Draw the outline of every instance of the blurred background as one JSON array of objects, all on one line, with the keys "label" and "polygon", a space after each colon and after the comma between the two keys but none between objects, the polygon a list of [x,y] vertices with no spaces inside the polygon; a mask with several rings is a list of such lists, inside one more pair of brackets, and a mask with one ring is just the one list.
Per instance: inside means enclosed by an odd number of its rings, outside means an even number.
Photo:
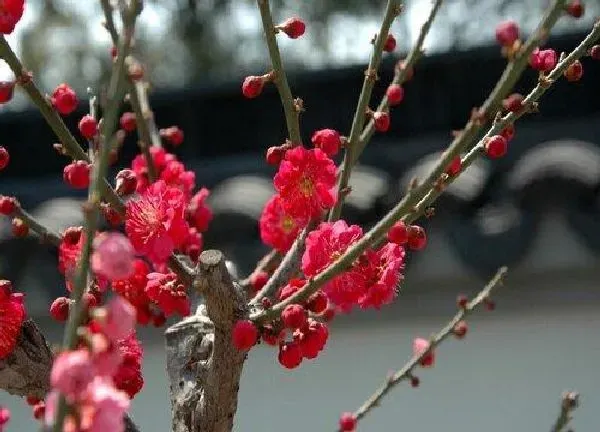
[{"label": "blurred background", "polygon": [[[549,430],[557,412],[562,390],[578,389],[583,400],[573,422],[577,430],[597,430],[600,343],[597,336],[600,329],[600,63],[584,59],[584,77],[577,83],[560,82],[542,99],[541,112],[519,122],[507,156],[499,161],[478,160],[438,201],[435,218],[424,222],[430,239],[426,250],[409,257],[400,299],[379,313],[356,312],[335,321],[327,349],[319,358],[291,372],[281,370],[274,351],[261,346],[251,352],[243,375],[236,431],[275,431],[334,430],[340,412],[355,409],[393,369],[401,366],[410,356],[412,338],[436,332],[454,312],[457,293],[475,294],[501,264],[511,267],[506,287],[497,292],[497,311],[475,315],[466,340],[442,346],[435,370],[421,372],[421,389],[399,388],[361,426],[364,431],[406,429],[424,431],[444,429],[468,431]],[[159,128],[177,124],[185,131],[186,142],[175,151],[197,175],[197,184],[209,187],[215,218],[205,238],[206,247],[223,249],[243,277],[267,250],[260,243],[257,221],[265,201],[272,195],[272,170],[264,162],[264,150],[285,140],[285,123],[276,90],[269,88],[258,100],[244,100],[239,89],[244,75],[266,73],[269,63],[255,2],[238,0],[146,0],[134,51],[145,63],[154,89],[151,100]],[[405,101],[393,111],[391,132],[374,136],[351,180],[353,191],[345,208],[347,220],[369,227],[401,197],[411,177],[422,172],[451,141],[451,131],[463,127],[472,108],[482,103],[505,66],[494,40],[494,25],[502,19],[516,19],[526,35],[536,26],[547,1],[446,0],[425,43],[426,56],[418,63],[414,80],[407,84]],[[315,129],[330,127],[348,133],[369,54],[371,37],[376,33],[384,4],[382,0],[322,0],[318,2],[272,1],[277,22],[297,14],[307,22],[307,34],[295,41],[279,38],[294,95],[301,96],[307,109],[300,120],[305,141]],[[86,109],[86,87],[102,94],[110,64],[110,44],[97,3],[65,0],[28,0],[26,14],[10,41],[45,92],[66,81],[78,90],[82,109],[65,120],[73,130]],[[68,189],[60,176],[65,160],[51,148],[55,139],[41,117],[19,92],[12,103],[0,107],[0,142],[11,152],[11,162],[0,178],[0,194],[17,195],[23,206],[57,231],[81,223],[79,207],[83,195]],[[62,329],[45,319],[51,300],[65,293],[64,283],[56,270],[57,254],[34,239],[12,240],[9,220],[0,218],[0,277],[11,279],[18,290],[27,293],[28,312],[47,330],[50,342],[58,342]],[[169,430],[169,410],[161,329],[144,329],[146,387],[134,400],[132,414],[143,432]],[[393,65],[407,53],[431,7],[430,0],[407,0],[405,11],[392,27],[399,49],[384,58],[373,101],[378,100],[393,74]],[[600,13],[600,1],[587,0],[583,19],[561,18],[547,45],[568,52],[581,40]],[[2,393],[0,403],[11,408],[14,414],[8,430],[38,430],[26,403]],[[516,89],[525,94],[537,80],[533,71],[528,71]],[[128,164],[137,150],[132,136],[123,149],[122,164]],[[0,79],[11,76],[2,63]]]}]

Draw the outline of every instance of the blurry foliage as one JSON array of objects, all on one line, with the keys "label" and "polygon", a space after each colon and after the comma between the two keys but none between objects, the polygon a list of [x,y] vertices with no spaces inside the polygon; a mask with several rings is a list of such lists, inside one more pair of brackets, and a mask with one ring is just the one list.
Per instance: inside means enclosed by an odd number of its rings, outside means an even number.
[{"label": "blurry foliage", "polygon": [[[261,73],[267,69],[268,60],[255,0],[147,0],[138,30],[135,51],[147,64],[153,83],[162,87],[181,87],[187,85],[206,85],[210,82],[237,79],[248,72]],[[24,62],[39,78],[47,90],[66,80],[80,90],[104,78],[110,65],[108,36],[101,26],[102,16],[98,1],[74,2],[70,0],[27,0],[29,18],[19,31],[19,50]],[[281,38],[281,47],[290,70],[314,69],[366,62],[369,54],[369,40],[376,33],[385,0],[272,0],[273,16],[280,21],[291,15],[301,16],[308,24],[307,34],[299,40],[291,41]],[[525,31],[533,30],[548,0],[447,0],[436,21],[426,43],[428,52],[467,48],[492,42],[494,24],[504,18],[516,19]],[[431,0],[407,0],[403,14],[394,24],[393,29],[401,51],[406,51],[414,40],[431,4]],[[600,13],[600,1],[588,1],[585,19],[577,21],[566,19],[559,24],[557,31],[574,31],[591,25],[592,19]]]}]

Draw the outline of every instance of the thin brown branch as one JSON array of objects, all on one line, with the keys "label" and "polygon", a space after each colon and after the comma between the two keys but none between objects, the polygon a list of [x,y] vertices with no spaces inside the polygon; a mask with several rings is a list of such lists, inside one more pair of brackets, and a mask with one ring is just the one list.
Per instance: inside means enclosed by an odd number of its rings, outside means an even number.
[{"label": "thin brown branch", "polygon": [[39,236],[42,243],[49,243],[58,247],[61,241],[61,236],[44,226],[29,213],[21,207],[20,203],[17,201],[13,212],[7,216],[23,220],[28,227]]},{"label": "thin brown branch", "polygon": [[[146,83],[135,83],[128,74],[127,87],[130,102],[136,117],[136,124],[139,135],[138,145],[145,159],[148,170],[148,179],[152,182],[156,180],[157,176],[157,172],[149,148],[149,146],[156,145],[154,138],[156,131],[150,131],[155,128],[154,121],[150,126],[150,121],[152,118],[152,112],[148,109],[147,96],[144,87]],[[113,9],[108,0],[101,0],[101,4],[105,18],[105,26],[111,37],[114,46],[117,47],[119,38],[114,21],[113,13]],[[130,58],[128,64],[134,63],[134,60]],[[157,144],[160,146],[160,138]]]},{"label": "thin brown branch", "polygon": [[[523,100],[523,105],[526,107],[538,102],[541,98],[563,75],[570,65],[585,55],[589,50],[600,38],[600,22],[597,22],[589,33],[580,44],[557,64],[554,69],[531,90]],[[510,112],[496,120],[487,132],[478,142],[461,160],[461,173],[469,167],[479,155],[484,147],[486,140],[490,137],[500,133],[503,129],[512,124],[523,116],[532,112],[530,110],[524,109],[516,112]],[[411,223],[423,214],[426,208],[430,206],[443,192],[446,187],[458,178],[458,175],[446,178],[444,182],[444,188],[432,188],[418,203],[412,212],[401,219],[407,223]]]},{"label": "thin brown branch", "polygon": [[501,285],[505,276],[507,271],[507,267],[502,267],[480,292],[463,308],[460,308],[454,317],[430,339],[429,349],[417,355],[414,355],[404,366],[394,373],[390,375],[382,385],[354,412],[354,416],[358,422],[374,408],[378,406],[383,398],[398,384],[402,381],[411,378],[413,370],[418,367],[422,359],[426,356],[439,345],[449,336],[453,334],[453,330],[458,323],[463,320],[469,315],[483,302],[488,299],[493,289]]},{"label": "thin brown branch", "polygon": [[[114,136],[120,105],[124,95],[127,70],[125,60],[131,47],[136,19],[138,14],[138,4],[135,0],[123,13],[124,31],[119,41],[117,58],[114,64],[109,85],[107,106],[103,117],[100,137],[101,143],[99,155],[94,162],[88,194],[88,200],[84,208],[85,222],[85,240],[81,253],[71,295],[74,305],[70,308],[63,338],[63,349],[71,350],[75,348],[78,342],[77,331],[84,317],[84,308],[82,298],[89,279],[89,270],[92,245],[98,224],[101,199],[101,188],[107,172],[109,155],[115,141]],[[55,432],[61,432],[68,409],[65,397],[61,396],[58,406],[54,428]]]},{"label": "thin brown branch", "polygon": [[363,84],[354,115],[350,133],[348,141],[345,147],[345,153],[340,172],[337,189],[338,200],[329,215],[329,221],[334,221],[340,218],[345,195],[340,192],[346,189],[351,175],[352,166],[352,162],[355,158],[354,156],[366,118],[367,111],[374,86],[377,79],[377,73],[381,62],[384,46],[388,37],[389,31],[393,21],[400,12],[400,1],[388,0],[380,29],[373,44],[373,49],[368,68],[365,72]]},{"label": "thin brown branch", "polygon": [[[0,35],[0,55],[7,63],[19,81],[21,86],[26,92],[32,102],[40,111],[47,122],[59,139],[65,152],[71,157],[76,160],[80,160],[91,161],[86,153],[71,133],[59,115],[53,108],[35,84],[34,80],[26,70],[8,43],[3,35]],[[119,214],[124,215],[125,211],[124,204],[115,192],[106,179],[103,179],[100,188],[101,195]],[[181,281],[187,285],[191,284],[194,277],[193,272],[188,268],[173,254],[169,260],[169,265],[178,275]]]},{"label": "thin brown branch", "polygon": [[[71,157],[76,160],[83,160],[90,163],[91,161],[86,153],[71,133],[60,116],[54,109],[46,98],[37,87],[32,76],[25,69],[3,35],[0,35],[0,57],[4,59],[16,77],[20,85],[28,95],[30,99],[37,107],[48,124],[59,139],[64,151]],[[118,212],[124,212],[124,206],[122,202],[111,187],[109,183],[105,180],[101,186],[102,195]]]},{"label": "thin brown branch", "polygon": [[[393,78],[390,84],[402,85],[406,81],[409,74],[423,54],[423,45],[426,37],[430,30],[432,24],[444,0],[435,0],[431,10],[426,20],[422,26],[416,41],[404,62],[402,67],[397,67]],[[353,154],[352,165],[356,164],[362,152],[370,140],[375,130],[373,120],[370,120],[361,134]],[[389,109],[389,101],[385,94],[377,109],[379,111],[385,111]]]},{"label": "thin brown branch", "polygon": [[[430,190],[434,189],[436,183],[454,157],[472,145],[481,127],[476,121],[470,121],[462,134],[453,142],[448,150],[444,152],[425,180],[420,184],[409,191],[405,197],[368,232],[335,261],[316,276],[308,281],[299,291],[267,310],[253,314],[251,318],[258,323],[263,323],[279,316],[284,308],[289,304],[302,302],[333,278],[349,268],[356,259],[368,248],[375,244],[387,233],[394,223],[412,212],[414,208]],[[484,112],[495,112],[501,102],[511,90],[525,68],[530,54],[543,38],[547,36],[549,30],[555,23],[563,11],[565,0],[555,0],[547,11],[537,30],[524,45],[520,54],[505,70],[495,88],[484,104]]]},{"label": "thin brown branch", "polygon": [[299,123],[300,108],[294,99],[290,88],[287,79],[276,38],[276,30],[273,21],[268,0],[256,0],[260,13],[263,27],[275,77],[274,80],[278,90],[285,115],[289,138],[294,145],[302,145]]},{"label": "thin brown branch", "polygon": [[261,258],[258,262],[255,268],[249,276],[244,279],[240,280],[239,283],[243,288],[247,290],[251,283],[252,275],[257,274],[263,272],[269,273],[275,270],[281,261],[283,257],[277,250],[273,249]]},{"label": "thin brown branch", "polygon": [[579,394],[571,391],[572,392],[565,392],[562,397],[559,414],[554,424],[551,429],[551,432],[563,432],[568,425],[572,418],[572,414],[574,410],[578,407],[579,403]]},{"label": "thin brown branch", "polygon": [[303,254],[306,237],[314,225],[312,224],[303,229],[294,242],[291,248],[286,254],[279,265],[263,288],[256,294],[250,303],[252,305],[258,305],[263,298],[272,296],[279,287],[289,279],[290,275],[297,271],[302,252]]}]

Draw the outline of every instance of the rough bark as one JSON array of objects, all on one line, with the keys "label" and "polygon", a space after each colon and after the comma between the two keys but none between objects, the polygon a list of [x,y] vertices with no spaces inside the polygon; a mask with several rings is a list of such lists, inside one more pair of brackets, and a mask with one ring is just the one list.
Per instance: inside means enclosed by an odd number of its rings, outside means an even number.
[{"label": "rough bark", "polygon": [[53,356],[44,336],[39,328],[31,319],[24,321],[15,349],[6,359],[0,360],[0,388],[13,395],[24,397],[30,395],[43,398],[49,389],[49,379]]},{"label": "rough bark", "polygon": [[[0,389],[16,396],[24,397],[31,395],[42,399],[50,389],[50,375],[53,359],[53,354],[41,330],[33,320],[29,319],[24,322],[14,350],[8,357],[0,360]],[[124,419],[126,432],[140,432],[137,427],[127,414]]]},{"label": "rough bark", "polygon": [[203,251],[199,259],[197,275],[194,285],[204,297],[205,302],[194,314],[166,330],[167,360],[167,371],[170,384],[170,392],[172,408],[172,432],[228,432],[232,430],[234,416],[237,409],[237,400],[240,378],[246,354],[237,350],[232,344],[231,333],[235,322],[248,316],[247,304],[243,290],[232,281],[225,264],[225,260],[221,252],[213,250]]}]

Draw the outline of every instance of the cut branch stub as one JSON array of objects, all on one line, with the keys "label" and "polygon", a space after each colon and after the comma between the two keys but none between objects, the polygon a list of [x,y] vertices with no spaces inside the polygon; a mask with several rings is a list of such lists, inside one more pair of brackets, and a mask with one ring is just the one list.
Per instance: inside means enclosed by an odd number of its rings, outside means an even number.
[{"label": "cut branch stub", "polygon": [[25,320],[23,324],[16,346],[12,353],[4,359],[0,360],[0,388],[13,395],[24,397],[31,395],[43,399],[49,389],[49,380],[53,357],[52,353],[39,327],[31,320]]},{"label": "cut branch stub", "polygon": [[246,355],[233,347],[231,333],[236,320],[247,318],[248,312],[245,295],[242,289],[232,281],[225,264],[225,260],[221,252],[214,250],[207,250],[200,255],[197,271],[197,275],[194,285],[204,297],[206,303],[198,307],[196,313],[166,330],[167,360],[167,371],[170,384],[170,394],[172,406],[172,432],[228,432],[232,430],[234,416],[237,409],[237,399],[241,374]]}]

